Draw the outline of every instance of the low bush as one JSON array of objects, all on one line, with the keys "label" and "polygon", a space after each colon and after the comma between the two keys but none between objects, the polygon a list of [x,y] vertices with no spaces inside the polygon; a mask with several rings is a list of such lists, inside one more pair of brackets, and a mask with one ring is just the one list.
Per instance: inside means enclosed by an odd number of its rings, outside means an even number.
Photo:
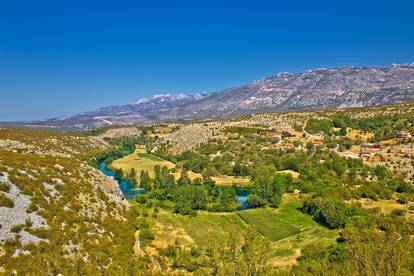
[{"label": "low bush", "polygon": [[0,193],[0,207],[4,207],[13,208],[14,206],[14,205],[13,201],[4,194],[5,193]]}]

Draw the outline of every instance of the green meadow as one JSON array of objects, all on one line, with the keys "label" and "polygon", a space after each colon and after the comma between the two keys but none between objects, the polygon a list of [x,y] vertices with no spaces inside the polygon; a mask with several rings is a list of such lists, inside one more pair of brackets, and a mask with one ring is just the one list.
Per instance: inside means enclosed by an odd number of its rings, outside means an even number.
[{"label": "green meadow", "polygon": [[283,265],[283,262],[295,262],[297,257],[297,252],[309,243],[322,243],[329,244],[334,242],[338,234],[337,230],[330,230],[321,226],[313,220],[311,216],[302,213],[300,209],[301,201],[297,196],[288,194],[284,196],[281,206],[277,209],[271,208],[251,209],[227,213],[217,213],[202,211],[197,212],[197,217],[191,217],[173,213],[168,209],[161,209],[155,218],[150,218],[150,223],[156,237],[153,243],[153,247],[165,248],[169,245],[178,244],[181,246],[189,248],[193,246],[206,246],[213,240],[218,243],[224,243],[231,238],[231,231],[235,229],[245,231],[249,226],[255,228],[259,233],[268,238],[272,245],[272,257],[278,262],[277,265]]}]

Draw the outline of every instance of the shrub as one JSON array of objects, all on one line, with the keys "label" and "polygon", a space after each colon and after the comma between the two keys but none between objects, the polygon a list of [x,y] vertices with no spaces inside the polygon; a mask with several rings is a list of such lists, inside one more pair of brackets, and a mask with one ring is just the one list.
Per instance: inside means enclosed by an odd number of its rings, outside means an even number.
[{"label": "shrub", "polygon": [[145,228],[145,229],[140,230],[139,237],[141,241],[151,241],[155,239],[154,235],[149,228]]},{"label": "shrub", "polygon": [[325,248],[318,244],[309,244],[303,248],[301,254],[302,252],[301,260],[320,260],[324,259],[327,255],[328,252],[327,251]]},{"label": "shrub", "polygon": [[7,192],[11,191],[10,190],[10,189],[9,185],[6,184],[2,182],[0,182],[0,191]]},{"label": "shrub", "polygon": [[147,198],[143,196],[137,196],[135,199],[135,201],[141,204],[145,204],[147,202]]},{"label": "shrub", "polygon": [[409,201],[408,197],[404,195],[400,195],[398,199],[398,202],[401,204],[407,204]]},{"label": "shrub", "polygon": [[24,225],[16,225],[11,228],[11,232],[16,233],[18,233],[23,229]]},{"label": "shrub", "polygon": [[329,149],[333,149],[337,147],[337,143],[333,142],[329,142],[327,145],[327,146]]},{"label": "shrub", "polygon": [[396,190],[399,193],[408,192],[412,191],[412,187],[407,183],[403,181],[399,181],[398,186]]},{"label": "shrub", "polygon": [[392,211],[391,214],[391,215],[396,216],[404,216],[406,213],[406,211],[401,209],[396,209]]},{"label": "shrub", "polygon": [[149,226],[148,222],[144,219],[137,219],[136,223],[135,224],[136,228],[139,229],[145,229],[149,228]]},{"label": "shrub", "polygon": [[154,204],[152,200],[148,200],[150,201],[147,201],[146,208],[152,208]]},{"label": "shrub", "polygon": [[0,193],[0,207],[4,207],[13,208],[14,206],[14,205],[13,201],[4,194],[5,193]]}]

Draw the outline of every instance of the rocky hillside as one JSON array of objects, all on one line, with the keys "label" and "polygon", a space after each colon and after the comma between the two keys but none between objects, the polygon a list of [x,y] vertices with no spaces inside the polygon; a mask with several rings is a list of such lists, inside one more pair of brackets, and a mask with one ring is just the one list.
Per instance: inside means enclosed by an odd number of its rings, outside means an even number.
[{"label": "rocky hillside", "polygon": [[208,118],[216,118],[270,111],[285,111],[334,108],[358,107],[396,103],[414,99],[414,63],[410,64],[394,65],[387,67],[343,67],[328,69],[317,69],[299,73],[280,73],[243,86],[228,89],[218,93],[186,95],[158,95],[150,99],[143,99],[129,105],[113,106],[73,116],[48,120],[40,123],[44,125],[84,128],[90,128],[108,125],[116,125],[165,121],[183,119]]},{"label": "rocky hillside", "polygon": [[14,271],[24,275],[56,275],[60,273],[67,275],[79,274],[92,275],[99,274],[103,271],[118,271],[110,274],[127,274],[128,264],[132,259],[132,249],[134,230],[128,221],[130,210],[127,201],[123,198],[116,182],[85,163],[85,159],[106,148],[106,143],[100,139],[56,133],[9,129],[0,129],[0,274]]}]

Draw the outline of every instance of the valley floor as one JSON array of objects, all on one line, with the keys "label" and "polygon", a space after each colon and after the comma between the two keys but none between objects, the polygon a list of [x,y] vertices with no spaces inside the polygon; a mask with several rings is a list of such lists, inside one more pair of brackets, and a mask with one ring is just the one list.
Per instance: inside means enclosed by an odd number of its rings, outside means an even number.
[{"label": "valley floor", "polygon": [[[338,236],[338,231],[325,228],[314,221],[311,216],[305,214],[299,209],[302,205],[299,195],[284,195],[282,203],[279,209],[270,208],[245,210],[229,213],[215,213],[203,211],[199,211],[196,217],[192,217],[176,214],[168,209],[160,209],[155,218],[149,213],[148,219],[150,226],[154,231],[155,239],[144,247],[143,251],[151,255],[157,255],[161,251],[175,245],[190,250],[193,246],[206,247],[212,243],[223,244],[231,238],[231,233],[235,231],[245,231],[250,225],[271,243],[272,257],[272,266],[282,268],[295,264],[302,248],[307,245],[313,243],[333,244]],[[142,208],[139,204],[136,208]]]}]

